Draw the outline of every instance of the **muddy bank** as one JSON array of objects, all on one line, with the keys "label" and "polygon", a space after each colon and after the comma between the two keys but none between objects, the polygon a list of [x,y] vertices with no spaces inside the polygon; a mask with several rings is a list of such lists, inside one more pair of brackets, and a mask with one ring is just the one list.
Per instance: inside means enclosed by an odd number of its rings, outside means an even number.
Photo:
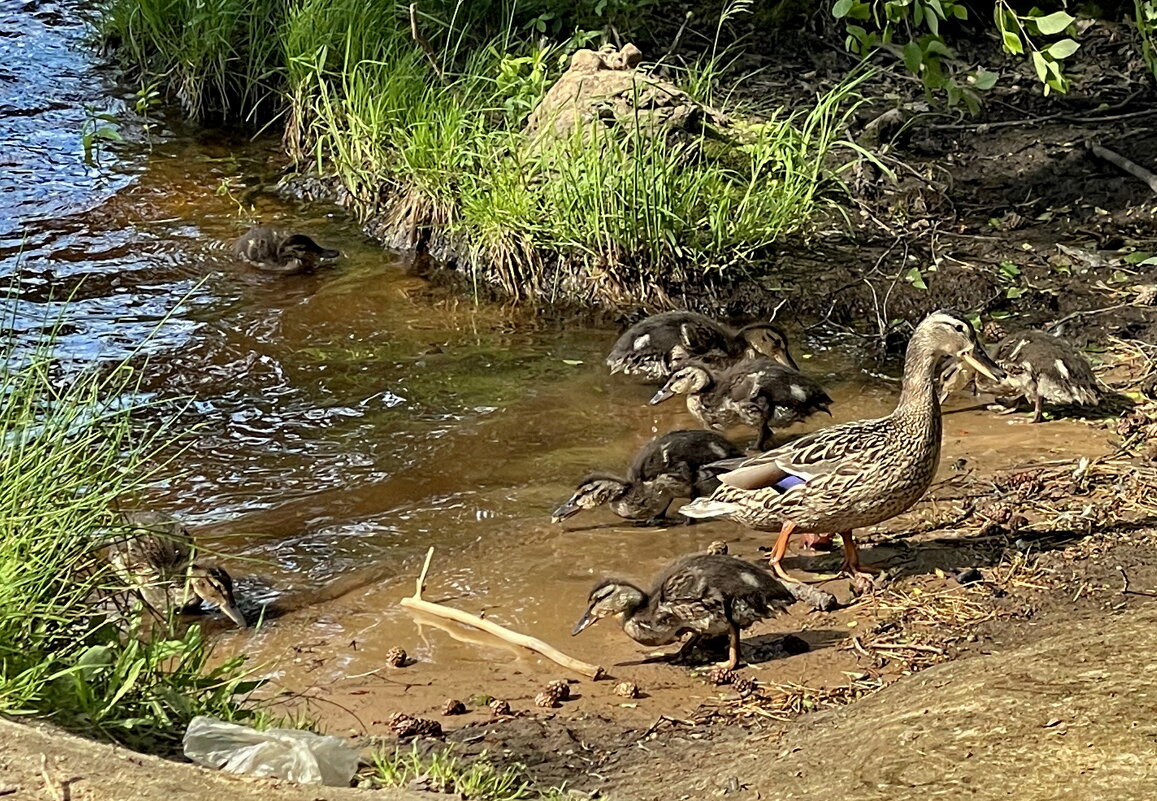
[{"label": "muddy bank", "polygon": [[241,801],[400,801],[420,801],[429,795],[392,789],[366,790],[297,785],[289,782],[236,776],[142,754],[108,744],[80,738],[43,724],[18,723],[0,718],[0,796],[25,801],[36,799],[85,799],[89,801],[154,801],[167,798],[207,801],[225,798]]}]

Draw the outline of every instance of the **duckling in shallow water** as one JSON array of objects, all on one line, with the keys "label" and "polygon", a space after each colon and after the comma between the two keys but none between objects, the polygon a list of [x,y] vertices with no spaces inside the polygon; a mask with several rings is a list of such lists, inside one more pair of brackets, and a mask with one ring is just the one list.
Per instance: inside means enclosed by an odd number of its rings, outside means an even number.
[{"label": "duckling in shallow water", "polygon": [[1102,394],[1089,362],[1082,353],[1066,340],[1038,329],[1029,329],[1006,335],[999,326],[991,323],[984,330],[1000,340],[995,347],[996,360],[1007,373],[1007,377],[999,383],[987,381],[963,364],[951,365],[946,373],[941,394],[942,401],[952,392],[973,383],[979,389],[1008,397],[1014,404],[1022,398],[1032,401],[1034,406],[1033,424],[1043,422],[1043,402],[1096,406],[1102,400]]},{"label": "duckling in shallow water", "polygon": [[126,522],[134,528],[128,537],[113,543],[108,550],[108,559],[121,580],[138,592],[144,602],[157,617],[166,618],[171,610],[181,612],[195,611],[203,600],[215,605],[236,625],[246,628],[247,622],[235,603],[231,577],[221,567],[192,563],[193,544],[191,534],[179,523],[151,513],[138,512],[126,516]]},{"label": "duckling in shallow water", "polygon": [[665,381],[673,369],[672,350],[679,346],[687,355],[719,370],[742,358],[766,357],[793,369],[798,369],[790,354],[786,337],[779,329],[767,323],[756,323],[735,329],[717,322],[704,315],[688,311],[670,311],[651,316],[630,327],[616,342],[606,360],[611,372],[640,375],[656,381]]},{"label": "duckling in shallow water", "polygon": [[718,485],[714,470],[707,467],[710,463],[742,455],[741,451],[720,435],[705,431],[684,431],[680,430],[652,439],[639,450],[624,478],[608,473],[592,473],[581,480],[571,498],[552,513],[552,522],[560,522],[584,510],[608,504],[618,517],[636,521],[661,522],[671,502],[677,498],[694,498],[710,494]]},{"label": "duckling in shallow water", "polygon": [[702,362],[683,360],[676,350],[677,367],[666,383],[650,400],[651,405],[659,404],[677,394],[687,395],[687,409],[706,427],[720,431],[735,423],[743,423],[757,430],[756,450],[764,450],[772,444],[774,428],[785,428],[819,411],[831,414],[828,407],[833,401],[817,382],[802,373],[767,359],[744,360],[721,372],[714,372]]},{"label": "duckling in shallow water", "polygon": [[587,609],[572,631],[575,636],[603,617],[620,616],[624,633],[644,646],[668,645],[683,637],[687,638],[675,656],[687,655],[698,639],[705,636],[729,634],[729,654],[724,666],[733,669],[738,664],[740,653],[740,631],[759,620],[772,616],[794,601],[794,596],[775,578],[765,570],[735,557],[711,554],[695,554],[672,562],[663,569],[648,593],[627,580],[607,579],[599,582],[589,594]]},{"label": "duckling in shallow water", "polygon": [[311,238],[303,234],[291,234],[266,226],[255,226],[240,237],[234,244],[233,251],[236,256],[249,262],[259,269],[267,272],[285,275],[299,274],[315,269],[322,260],[334,259],[340,256],[340,251],[321,247]]}]

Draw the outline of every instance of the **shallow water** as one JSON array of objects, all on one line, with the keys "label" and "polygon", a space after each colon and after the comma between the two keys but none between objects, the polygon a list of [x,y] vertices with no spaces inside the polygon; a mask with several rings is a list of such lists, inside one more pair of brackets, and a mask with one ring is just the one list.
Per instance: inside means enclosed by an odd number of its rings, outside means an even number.
[{"label": "shallow water", "polygon": [[[594,468],[624,470],[636,448],[658,433],[695,424],[677,402],[649,408],[650,388],[607,374],[601,361],[618,331],[481,304],[434,289],[359,235],[356,225],[328,208],[286,202],[271,191],[278,166],[275,144],[216,131],[189,131],[163,120],[147,135],[119,89],[82,45],[83,27],[64,6],[0,0],[6,30],[0,37],[0,270],[13,281],[6,309],[28,340],[62,314],[61,356],[79,363],[118,359],[145,347],[145,388],[164,398],[191,398],[187,422],[198,426],[175,477],[148,502],[187,521],[206,549],[220,553],[234,575],[244,608],[264,625],[241,633],[212,621],[226,649],[251,653],[283,687],[319,693],[343,684],[343,709],[377,711],[402,702],[421,709],[437,698],[474,687],[490,692],[522,675],[516,694],[559,671],[476,634],[416,623],[396,601],[409,592],[427,546],[437,548],[428,594],[566,647],[585,659],[608,663],[637,657],[637,650],[606,622],[571,642],[567,636],[594,578],[611,572],[644,579],[673,557],[725,538],[746,556],[767,538],[722,523],[646,530],[622,525],[607,511],[583,514],[558,527],[548,517],[582,474]],[[946,417],[945,465],[962,458],[990,467],[1103,450],[1103,436],[1078,422],[1029,427],[974,410]],[[836,420],[884,414],[895,401],[896,383],[870,378],[848,357],[848,343],[791,329],[802,364],[828,386]],[[311,276],[265,276],[229,258],[228,243],[253,220],[291,225],[344,253],[336,266]],[[105,148],[98,165],[85,165],[79,139],[91,104],[118,116],[126,142]],[[648,686],[676,688],[690,704],[702,694],[670,671],[647,668]],[[384,651],[399,644],[420,662],[403,674],[381,672]],[[782,633],[808,627],[801,613],[768,628]],[[784,668],[802,679],[816,664],[807,654]]]}]

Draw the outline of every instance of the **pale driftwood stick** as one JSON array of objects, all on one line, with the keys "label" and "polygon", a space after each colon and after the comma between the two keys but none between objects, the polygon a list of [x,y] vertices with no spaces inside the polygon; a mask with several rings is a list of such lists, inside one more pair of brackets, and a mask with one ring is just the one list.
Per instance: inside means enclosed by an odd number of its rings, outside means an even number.
[{"label": "pale driftwood stick", "polygon": [[1109,162],[1123,171],[1146,183],[1153,192],[1157,194],[1157,174],[1137,164],[1115,152],[1096,143],[1089,142],[1087,147],[1095,155]]},{"label": "pale driftwood stick", "polygon": [[400,601],[402,606],[482,630],[503,641],[536,652],[563,667],[595,680],[603,678],[606,674],[602,667],[590,664],[566,655],[539,639],[518,633],[492,622],[472,614],[440,604],[424,600],[421,596],[434,551],[433,546],[428,550],[422,570],[417,580],[415,594]]}]

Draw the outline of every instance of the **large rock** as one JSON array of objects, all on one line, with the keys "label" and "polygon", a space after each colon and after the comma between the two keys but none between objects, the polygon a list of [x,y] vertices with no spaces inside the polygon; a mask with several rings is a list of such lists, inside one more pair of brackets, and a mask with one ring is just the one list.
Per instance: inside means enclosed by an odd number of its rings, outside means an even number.
[{"label": "large rock", "polygon": [[573,54],[569,68],[549,90],[528,118],[526,130],[533,144],[540,146],[545,139],[569,140],[579,128],[585,133],[592,129],[620,129],[624,132],[638,131],[646,136],[696,137],[704,133],[718,134],[727,124],[726,118],[718,112],[700,104],[675,85],[639,70],[642,54],[633,44],[627,44],[619,51],[607,46],[598,52],[582,48]]}]

